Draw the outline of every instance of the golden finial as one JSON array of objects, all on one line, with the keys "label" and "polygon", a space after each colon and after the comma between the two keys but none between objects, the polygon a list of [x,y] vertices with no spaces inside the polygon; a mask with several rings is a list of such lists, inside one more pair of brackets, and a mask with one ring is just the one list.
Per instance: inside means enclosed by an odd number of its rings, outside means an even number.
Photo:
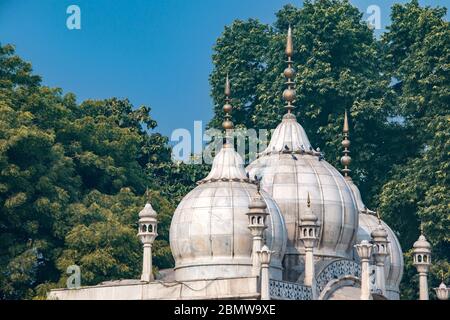
[{"label": "golden finial", "polygon": [[342,146],[344,147],[343,154],[344,154],[341,158],[341,164],[345,167],[342,170],[346,179],[351,180],[351,178],[348,174],[352,171],[348,168],[351,162],[351,158],[349,155],[350,140],[348,139],[349,135],[349,128],[348,121],[347,110],[345,110],[343,131],[344,139],[342,142]]},{"label": "golden finial", "polygon": [[293,51],[292,33],[292,30],[290,25],[289,25],[287,34],[286,47],[285,52],[288,57],[292,57]]},{"label": "golden finial", "polygon": [[376,214],[378,219],[378,222],[381,226],[381,218],[379,213],[377,210]]},{"label": "golden finial", "polygon": [[231,94],[230,87],[228,72],[226,76],[225,91],[225,95],[227,100],[229,100],[230,92]]},{"label": "golden finial", "polygon": [[310,208],[311,204],[310,195],[309,191],[307,194],[307,207]]},{"label": "golden finial", "polygon": [[292,103],[295,99],[296,94],[294,89],[292,88],[294,83],[292,79],[295,73],[292,67],[292,60],[293,50],[292,31],[290,25],[289,25],[286,44],[286,48],[285,52],[288,58],[287,61],[288,65],[284,72],[284,76],[287,78],[286,82],[287,88],[283,92],[283,98],[287,103],[286,108],[288,113],[290,113],[294,107]]},{"label": "golden finial", "polygon": [[421,222],[420,225],[420,230],[422,236],[424,233],[423,222]]},{"label": "golden finial", "polygon": [[225,103],[223,107],[223,109],[225,113],[225,119],[222,124],[223,129],[226,131],[225,139],[225,143],[229,143],[230,141],[229,130],[233,129],[233,124],[231,120],[230,112],[232,111],[232,106],[230,103],[230,94],[231,94],[229,77],[227,72],[224,94],[225,92]]},{"label": "golden finial", "polygon": [[348,121],[347,110],[345,110],[344,118],[344,122],[343,133],[348,133],[349,131]]}]

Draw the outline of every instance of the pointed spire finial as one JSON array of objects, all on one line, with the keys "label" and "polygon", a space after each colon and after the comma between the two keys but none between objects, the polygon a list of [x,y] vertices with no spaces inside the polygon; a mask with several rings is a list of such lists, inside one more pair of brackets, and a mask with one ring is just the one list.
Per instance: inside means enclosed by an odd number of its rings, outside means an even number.
[{"label": "pointed spire finial", "polygon": [[422,223],[421,221],[420,226],[420,232],[422,236],[424,233],[423,221]]},{"label": "pointed spire finial", "polygon": [[225,112],[225,119],[222,124],[222,126],[225,131],[225,143],[226,145],[230,144],[231,137],[230,136],[230,132],[229,132],[234,126],[232,121],[231,120],[230,112],[232,111],[232,106],[230,103],[230,94],[231,94],[229,77],[228,76],[228,72],[227,74],[225,84],[225,91],[224,89],[225,97],[225,103],[223,107],[223,111]]},{"label": "pointed spire finial", "polygon": [[310,208],[311,204],[310,195],[309,191],[307,194],[307,207]]},{"label": "pointed spire finial", "polygon": [[344,147],[343,154],[344,154],[341,158],[341,164],[345,167],[342,170],[346,179],[351,180],[351,178],[348,174],[352,171],[348,168],[351,162],[351,157],[349,156],[350,150],[349,151],[350,144],[350,140],[348,139],[349,135],[349,128],[348,121],[347,110],[345,110],[344,119],[343,131],[344,139],[342,142],[342,146]]},{"label": "pointed spire finial", "polygon": [[292,30],[290,24],[289,25],[287,35],[286,43],[286,47],[285,52],[289,59],[290,58],[291,58],[293,54],[293,47],[292,34]]},{"label": "pointed spire finial", "polygon": [[296,94],[293,88],[294,83],[292,80],[294,76],[295,72],[292,66],[293,61],[292,60],[293,50],[292,31],[290,25],[289,26],[287,35],[286,48],[285,52],[288,58],[287,61],[288,66],[283,73],[286,78],[286,82],[287,88],[283,92],[283,97],[287,104],[285,107],[287,110],[287,112],[289,115],[294,107],[292,103],[295,99]]},{"label": "pointed spire finial", "polygon": [[229,99],[231,91],[230,89],[230,85],[228,73],[227,73],[226,77],[225,92],[226,99]]},{"label": "pointed spire finial", "polygon": [[348,134],[349,130],[348,121],[347,110],[345,110],[344,119],[343,133],[344,133]]},{"label": "pointed spire finial", "polygon": [[378,221],[378,224],[381,225],[381,218],[378,210],[376,213]]}]

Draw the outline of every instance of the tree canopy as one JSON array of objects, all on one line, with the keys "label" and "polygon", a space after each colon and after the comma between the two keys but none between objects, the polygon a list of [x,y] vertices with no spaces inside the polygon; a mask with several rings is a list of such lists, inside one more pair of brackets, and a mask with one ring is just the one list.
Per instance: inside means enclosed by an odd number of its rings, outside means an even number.
[{"label": "tree canopy", "polygon": [[168,240],[170,219],[181,192],[187,192],[203,172],[202,168],[173,163],[167,138],[151,131],[157,125],[150,115],[150,108],[143,106],[135,109],[127,99],[88,100],[78,104],[74,95],[70,93],[63,95],[62,90],[43,86],[39,77],[32,74],[31,65],[15,55],[12,45],[0,46],[0,286],[0,297],[9,299],[30,298],[43,293],[51,286],[65,286],[67,266],[76,264],[82,268],[81,280],[83,285],[96,284],[104,280],[139,277],[142,249],[137,237],[137,215],[145,203],[144,191],[149,187],[151,191],[152,201],[160,221],[159,236],[154,245],[155,266],[162,268],[173,266]]},{"label": "tree canopy", "polygon": [[[400,239],[405,250],[410,249],[418,235],[419,223],[423,224],[424,232],[432,246],[434,260],[430,279],[437,284],[441,281],[441,270],[448,280],[450,273],[450,156],[450,24],[444,20],[446,8],[421,7],[415,0],[403,5],[394,5],[391,14],[392,23],[382,40],[388,73],[400,81],[399,89],[396,98],[396,109],[398,114],[404,121],[404,126],[410,129],[410,139],[415,142],[411,146],[414,156],[409,157],[405,163],[395,165],[391,171],[387,181],[381,188],[379,199],[380,208],[387,220],[401,235]],[[402,285],[403,294],[409,298],[417,298],[417,277],[411,263],[411,251],[406,253],[406,275]]]}]

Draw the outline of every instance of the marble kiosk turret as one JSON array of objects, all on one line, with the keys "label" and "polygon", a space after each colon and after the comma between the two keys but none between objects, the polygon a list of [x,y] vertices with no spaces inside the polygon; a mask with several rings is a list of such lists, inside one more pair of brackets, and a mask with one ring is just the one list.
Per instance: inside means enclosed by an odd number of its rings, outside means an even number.
[{"label": "marble kiosk turret", "polygon": [[428,280],[427,278],[429,269],[431,265],[431,246],[425,237],[423,233],[423,228],[421,224],[421,234],[418,239],[413,246],[413,265],[416,267],[419,274],[419,291],[420,289],[419,298],[421,300],[429,300],[428,284]]},{"label": "marble kiosk turret", "polygon": [[373,252],[373,256],[375,261],[376,267],[375,272],[376,286],[381,292],[381,294],[386,295],[386,287],[385,266],[385,262],[388,255],[389,257],[388,245],[389,241],[387,240],[388,236],[387,232],[381,223],[381,220],[378,215],[378,226],[371,234],[372,240],[374,245]]},{"label": "marble kiosk turret", "polygon": [[[157,214],[152,207],[149,198],[146,204],[143,209],[139,213],[139,229],[138,236],[141,241],[143,245],[143,264],[142,271],[141,280],[148,282],[153,280],[152,265],[152,245],[156,237],[158,236],[157,231]],[[148,191],[147,196],[148,198]]]},{"label": "marble kiosk turret", "polygon": [[[252,260],[253,267],[253,271],[254,275],[259,276],[260,270],[260,263],[258,253],[261,249],[264,238],[264,232],[267,228],[266,223],[266,218],[268,214],[266,210],[267,206],[260,194],[259,184],[258,182],[257,189],[257,194],[255,198],[251,202],[249,205],[249,210],[247,214],[249,222],[248,227],[250,230],[253,237]],[[255,180],[258,181],[257,177]]]},{"label": "marble kiosk turret", "polygon": [[308,193],[306,206],[307,206],[305,215],[301,218],[300,229],[300,238],[304,245],[305,249],[305,269],[304,284],[307,286],[312,286],[315,279],[314,260],[313,250],[316,246],[318,242],[320,225],[317,221],[318,219],[316,215],[312,212],[311,207],[311,202],[309,193]]}]

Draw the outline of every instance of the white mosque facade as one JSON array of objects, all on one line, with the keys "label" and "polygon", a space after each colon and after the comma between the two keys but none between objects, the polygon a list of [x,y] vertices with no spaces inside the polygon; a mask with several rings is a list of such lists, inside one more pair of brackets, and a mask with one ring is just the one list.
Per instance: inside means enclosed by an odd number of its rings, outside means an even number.
[{"label": "white mosque facade", "polygon": [[[394,231],[363,203],[359,190],[350,177],[350,164],[347,114],[345,114],[342,164],[344,168],[341,173],[324,159],[322,153],[311,145],[305,131],[292,112],[294,99],[291,32],[289,28],[286,49],[289,64],[284,73],[287,79],[287,87],[283,94],[287,111],[282,120],[273,133],[267,149],[245,168],[243,160],[235,150],[228,135],[223,147],[215,157],[210,173],[181,201],[173,215],[170,230],[170,246],[175,262],[175,268],[160,271],[155,277],[152,273],[151,246],[157,235],[157,215],[149,202],[139,214],[139,235],[144,247],[142,279],[112,281],[93,286],[70,289],[54,289],[49,294],[48,299],[223,299],[324,300],[343,299],[348,300],[399,299],[404,264],[402,250]],[[421,299],[428,299],[427,274],[430,263],[430,246],[422,234],[414,247],[414,262],[421,275]],[[227,76],[225,92],[226,96],[224,129],[229,132],[233,127],[229,114],[232,108],[229,102],[230,88]]]}]

